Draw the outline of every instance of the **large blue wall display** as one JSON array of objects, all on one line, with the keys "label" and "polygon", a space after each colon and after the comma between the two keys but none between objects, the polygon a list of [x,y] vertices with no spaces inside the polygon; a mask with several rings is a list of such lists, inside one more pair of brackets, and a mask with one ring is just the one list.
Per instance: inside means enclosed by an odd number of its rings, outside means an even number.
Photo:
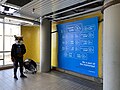
[{"label": "large blue wall display", "polygon": [[93,17],[88,19],[80,20],[73,22],[66,23],[62,24],[58,24],[57,26],[58,34],[58,67],[63,69],[68,70],[79,73],[91,76],[98,77],[98,17]]}]

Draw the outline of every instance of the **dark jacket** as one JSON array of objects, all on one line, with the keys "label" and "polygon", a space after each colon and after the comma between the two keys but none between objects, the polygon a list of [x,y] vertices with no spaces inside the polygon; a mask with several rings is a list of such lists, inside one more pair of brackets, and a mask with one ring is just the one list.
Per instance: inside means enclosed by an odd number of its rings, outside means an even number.
[{"label": "dark jacket", "polygon": [[18,44],[14,44],[12,45],[11,54],[11,58],[23,58],[23,56],[26,52],[26,49],[24,44],[20,45]]}]

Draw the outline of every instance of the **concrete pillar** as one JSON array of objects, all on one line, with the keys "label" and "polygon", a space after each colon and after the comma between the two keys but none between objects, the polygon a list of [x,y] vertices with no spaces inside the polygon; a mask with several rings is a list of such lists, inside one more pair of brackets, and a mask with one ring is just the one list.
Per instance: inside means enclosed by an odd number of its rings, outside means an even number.
[{"label": "concrete pillar", "polygon": [[50,21],[47,19],[42,19],[40,25],[40,72],[46,72],[50,71],[51,67],[51,21]]},{"label": "concrete pillar", "polygon": [[106,0],[106,1],[104,5],[104,22],[103,39],[103,90],[120,90],[120,0]]}]

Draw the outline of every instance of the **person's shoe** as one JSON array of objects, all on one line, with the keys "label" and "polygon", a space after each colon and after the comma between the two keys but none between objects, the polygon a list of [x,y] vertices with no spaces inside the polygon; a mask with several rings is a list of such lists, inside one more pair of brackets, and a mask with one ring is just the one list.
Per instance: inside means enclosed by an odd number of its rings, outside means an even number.
[{"label": "person's shoe", "polygon": [[17,76],[14,76],[14,79],[18,80]]},{"label": "person's shoe", "polygon": [[24,74],[19,77],[23,78],[27,78],[27,76],[25,76]]}]

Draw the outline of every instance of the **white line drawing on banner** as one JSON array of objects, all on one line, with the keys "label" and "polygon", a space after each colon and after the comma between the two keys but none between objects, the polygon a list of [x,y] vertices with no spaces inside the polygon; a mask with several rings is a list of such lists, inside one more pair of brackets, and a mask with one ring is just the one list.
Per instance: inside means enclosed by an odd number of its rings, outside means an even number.
[{"label": "white line drawing on banner", "polygon": [[67,25],[66,28],[67,31],[70,32],[75,32],[75,25]]},{"label": "white line drawing on banner", "polygon": [[75,51],[78,51],[80,49],[77,47],[75,47]]},{"label": "white line drawing on banner", "polygon": [[83,26],[82,23],[77,23],[75,27],[75,32],[79,32],[83,30]]},{"label": "white line drawing on banner", "polygon": [[88,38],[94,38],[94,32],[90,32],[89,34],[88,32]]},{"label": "white line drawing on banner", "polygon": [[82,52],[89,53],[94,53],[94,47],[92,46],[88,47],[80,47],[80,51]]},{"label": "white line drawing on banner", "polygon": [[93,46],[88,48],[89,52],[90,53],[94,53],[94,47]]},{"label": "white line drawing on banner", "polygon": [[82,59],[83,60],[87,60],[87,54],[85,54],[77,53],[76,56],[76,58]]},{"label": "white line drawing on banner", "polygon": [[79,38],[79,34],[76,33],[75,36],[75,38]]},{"label": "white line drawing on banner", "polygon": [[71,43],[73,46],[74,42],[75,41],[70,41],[70,45]]},{"label": "white line drawing on banner", "polygon": [[71,51],[74,51],[74,47],[71,47]]},{"label": "white line drawing on banner", "polygon": [[93,40],[88,40],[88,45],[93,45]]},{"label": "white line drawing on banner", "polygon": [[75,40],[75,45],[78,45],[80,43],[79,40]]},{"label": "white line drawing on banner", "polygon": [[86,32],[87,33],[83,32],[85,33],[81,33],[80,37],[83,38],[94,38],[94,32],[88,32],[90,33]]},{"label": "white line drawing on banner", "polygon": [[88,33],[81,33],[80,37],[83,38],[88,38]]},{"label": "white line drawing on banner", "polygon": [[95,25],[94,24],[92,25],[88,25],[84,27],[84,30],[87,31],[94,31],[95,29]]},{"label": "white line drawing on banner", "polygon": [[86,52],[87,54],[88,50],[88,47],[80,47],[80,51],[82,52]]},{"label": "white line drawing on banner", "polygon": [[88,45],[88,40],[80,40],[81,43],[79,44],[84,45]]},{"label": "white line drawing on banner", "polygon": [[83,60],[87,60],[87,54],[82,54],[82,58]]},{"label": "white line drawing on banner", "polygon": [[77,54],[76,57],[80,59],[81,59],[81,54]]},{"label": "white line drawing on banner", "polygon": [[81,39],[80,42],[81,45],[93,45],[93,40],[87,40]]},{"label": "white line drawing on banner", "polygon": [[68,57],[72,57],[71,58],[73,57],[72,53],[68,53]]},{"label": "white line drawing on banner", "polygon": [[76,24],[66,25],[66,29],[68,32],[72,32],[81,31],[83,28],[81,22],[79,25],[78,23]]}]

